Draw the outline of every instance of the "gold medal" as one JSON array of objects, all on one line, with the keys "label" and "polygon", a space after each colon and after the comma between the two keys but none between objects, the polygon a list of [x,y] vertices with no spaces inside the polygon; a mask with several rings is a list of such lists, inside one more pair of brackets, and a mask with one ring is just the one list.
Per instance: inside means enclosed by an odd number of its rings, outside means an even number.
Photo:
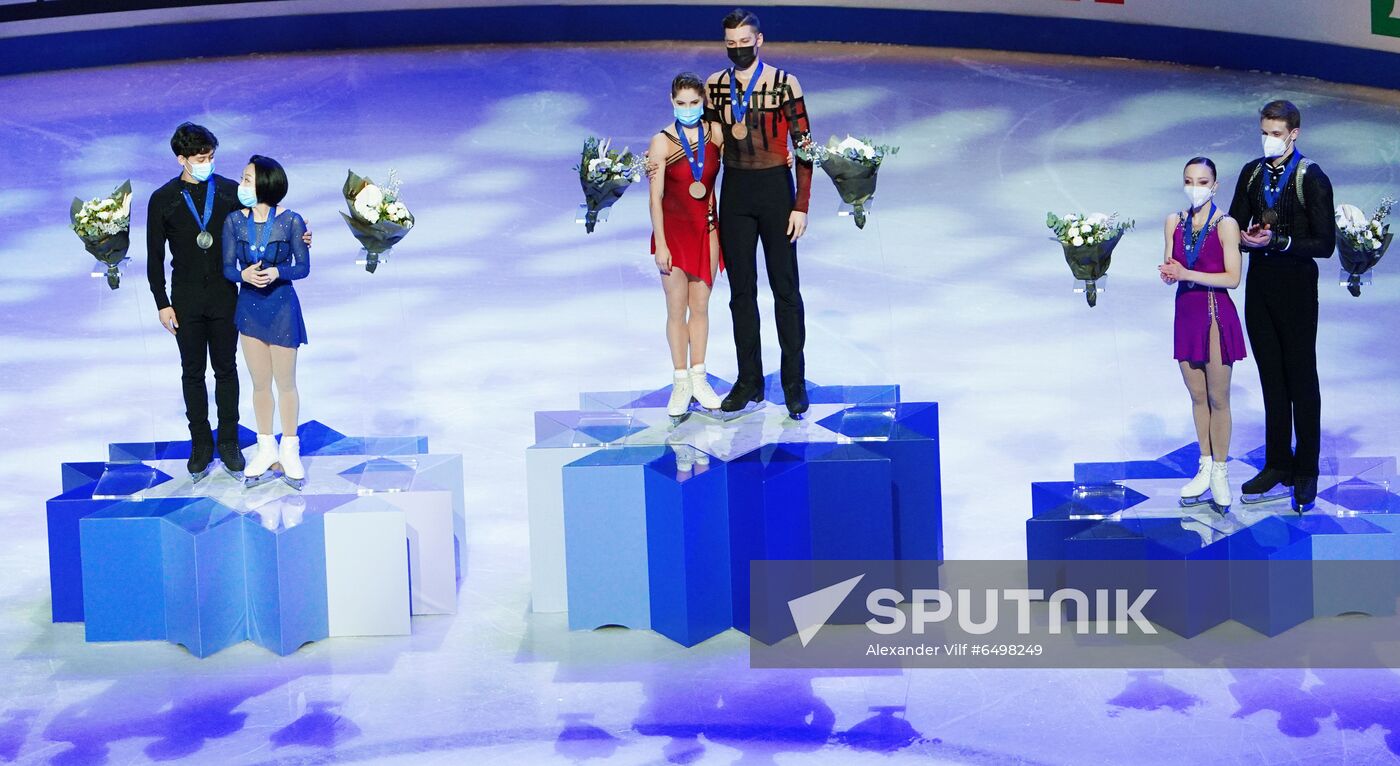
[{"label": "gold medal", "polygon": [[206,250],[212,246],[214,240],[212,235],[207,231],[201,231],[196,238],[196,242],[199,247]]},{"label": "gold medal", "polygon": [[747,137],[748,131],[746,124],[742,122],[736,122],[732,127],[732,134],[735,139],[741,140]]},{"label": "gold medal", "polygon": [[697,199],[702,199],[706,196],[707,192],[706,186],[701,181],[695,181],[690,185],[689,189],[691,196]]}]

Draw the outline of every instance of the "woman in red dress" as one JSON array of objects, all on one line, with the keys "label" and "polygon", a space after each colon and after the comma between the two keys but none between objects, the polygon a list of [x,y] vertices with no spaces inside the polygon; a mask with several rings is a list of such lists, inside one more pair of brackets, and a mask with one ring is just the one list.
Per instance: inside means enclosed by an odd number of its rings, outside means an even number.
[{"label": "woman in red dress", "polygon": [[676,418],[686,413],[692,398],[706,409],[719,409],[721,400],[709,385],[704,365],[709,325],[708,308],[713,281],[723,266],[715,214],[715,181],[720,170],[723,134],[717,123],[703,121],[703,82],[694,74],[682,73],[673,80],[671,94],[674,122],[661,131],[650,142],[649,158],[666,158],[663,181],[650,183],[650,209],[653,228],[652,249],[665,293],[667,309],[666,333],[673,363],[673,386],[667,413]]}]

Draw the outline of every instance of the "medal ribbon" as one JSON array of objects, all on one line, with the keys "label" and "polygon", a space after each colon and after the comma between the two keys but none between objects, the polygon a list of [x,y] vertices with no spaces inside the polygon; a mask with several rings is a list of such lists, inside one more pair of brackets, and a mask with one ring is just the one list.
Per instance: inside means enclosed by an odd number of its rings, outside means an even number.
[{"label": "medal ribbon", "polygon": [[1269,209],[1275,209],[1280,200],[1300,161],[1301,155],[1295,148],[1292,157],[1287,164],[1277,186],[1273,187],[1266,183],[1263,189],[1264,202]]},{"label": "medal ribbon", "polygon": [[699,128],[697,135],[697,145],[693,151],[684,131],[682,124],[678,119],[675,124],[679,138],[692,172],[693,179],[697,182],[701,181],[704,173],[705,155],[707,142],[704,135],[703,122]]},{"label": "medal ribbon", "polygon": [[1201,248],[1205,238],[1205,233],[1210,229],[1210,222],[1218,209],[1212,200],[1206,222],[1200,230],[1195,232],[1192,231],[1193,223],[1194,209],[1189,209],[1184,217],[1185,237],[1183,237],[1183,247],[1188,268],[1194,268]]},{"label": "medal ribbon", "polygon": [[743,94],[742,101],[737,96],[735,85],[737,78],[737,72],[731,68],[730,73],[730,88],[731,110],[735,123],[743,123],[749,107],[749,101],[755,87],[763,72],[764,64],[760,61],[757,68]]},{"label": "medal ribbon", "polygon": [[267,220],[264,224],[261,237],[254,237],[255,224],[253,212],[250,208],[248,217],[247,234],[250,248],[261,256],[267,249],[277,209],[274,205],[270,210]]},{"label": "medal ribbon", "polygon": [[209,223],[212,218],[215,180],[212,175],[207,182],[203,218],[198,212],[188,189],[182,189],[181,193],[202,232],[206,232]]}]

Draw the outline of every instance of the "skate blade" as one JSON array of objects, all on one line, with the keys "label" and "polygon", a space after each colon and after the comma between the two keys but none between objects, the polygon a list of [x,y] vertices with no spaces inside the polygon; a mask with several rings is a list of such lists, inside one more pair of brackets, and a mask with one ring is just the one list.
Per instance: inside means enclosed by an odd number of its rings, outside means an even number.
[{"label": "skate blade", "polygon": [[688,420],[691,414],[689,411],[680,415],[668,415],[670,422],[673,427],[678,426]]},{"label": "skate blade", "polygon": [[261,485],[279,478],[280,475],[270,470],[258,476],[245,477],[244,482],[244,487],[250,489]]},{"label": "skate blade", "polygon": [[1291,499],[1291,490],[1284,488],[1282,491],[1274,490],[1258,495],[1243,494],[1240,498],[1241,502],[1248,505],[1260,504],[1285,499]]},{"label": "skate blade", "polygon": [[242,470],[236,471],[231,469],[226,466],[223,466],[223,470],[236,481],[242,482],[246,479]]},{"label": "skate blade", "polygon": [[296,479],[290,478],[284,474],[280,477],[284,483],[285,483],[293,489],[299,492],[303,490],[306,484],[306,478]]},{"label": "skate blade", "polygon": [[197,484],[204,479],[207,478],[211,471],[211,467],[206,467],[203,471],[196,473],[190,473],[190,479],[192,483]]},{"label": "skate blade", "polygon": [[1202,506],[1208,504],[1215,505],[1208,495],[1197,495],[1199,496],[1183,497],[1179,498],[1179,506],[1185,508],[1189,508]]},{"label": "skate blade", "polygon": [[1311,502],[1301,505],[1295,502],[1291,502],[1291,506],[1294,512],[1300,515],[1307,513],[1315,508],[1315,502]]},{"label": "skate blade", "polygon": [[789,419],[796,421],[801,421],[805,419],[805,412],[801,413],[795,413],[789,410]]}]

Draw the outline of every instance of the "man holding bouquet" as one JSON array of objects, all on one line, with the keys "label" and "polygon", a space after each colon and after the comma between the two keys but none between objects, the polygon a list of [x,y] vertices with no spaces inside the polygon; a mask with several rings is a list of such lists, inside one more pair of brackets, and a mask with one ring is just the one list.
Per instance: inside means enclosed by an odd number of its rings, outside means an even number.
[{"label": "man holding bouquet", "polygon": [[1273,101],[1259,110],[1264,156],[1243,166],[1229,214],[1242,225],[1241,248],[1251,256],[1246,279],[1245,316],[1247,331],[1259,371],[1266,416],[1266,464],[1260,472],[1241,487],[1246,503],[1281,484],[1292,487],[1294,509],[1302,512],[1315,502],[1320,451],[1320,391],[1316,359],[1318,312],[1318,266],[1316,260],[1331,257],[1335,244],[1333,189],[1326,174],[1296,149],[1302,115],[1289,101]]},{"label": "man holding bouquet", "polygon": [[781,349],[781,378],[786,405],[793,418],[808,410],[804,363],[805,317],[799,287],[796,242],[805,233],[813,164],[797,160],[795,188],[789,166],[792,159],[789,138],[794,143],[811,132],[802,90],[796,77],[763,61],[760,55],[763,39],[758,18],[752,13],[738,8],[724,17],[725,43],[732,67],[713,74],[706,80],[707,119],[721,123],[724,132],[723,171],[718,222],[721,245],[729,275],[732,315],[738,365],[737,382],[722,403],[722,410],[734,412],[764,397],[756,270],[757,244],[762,241]]}]

